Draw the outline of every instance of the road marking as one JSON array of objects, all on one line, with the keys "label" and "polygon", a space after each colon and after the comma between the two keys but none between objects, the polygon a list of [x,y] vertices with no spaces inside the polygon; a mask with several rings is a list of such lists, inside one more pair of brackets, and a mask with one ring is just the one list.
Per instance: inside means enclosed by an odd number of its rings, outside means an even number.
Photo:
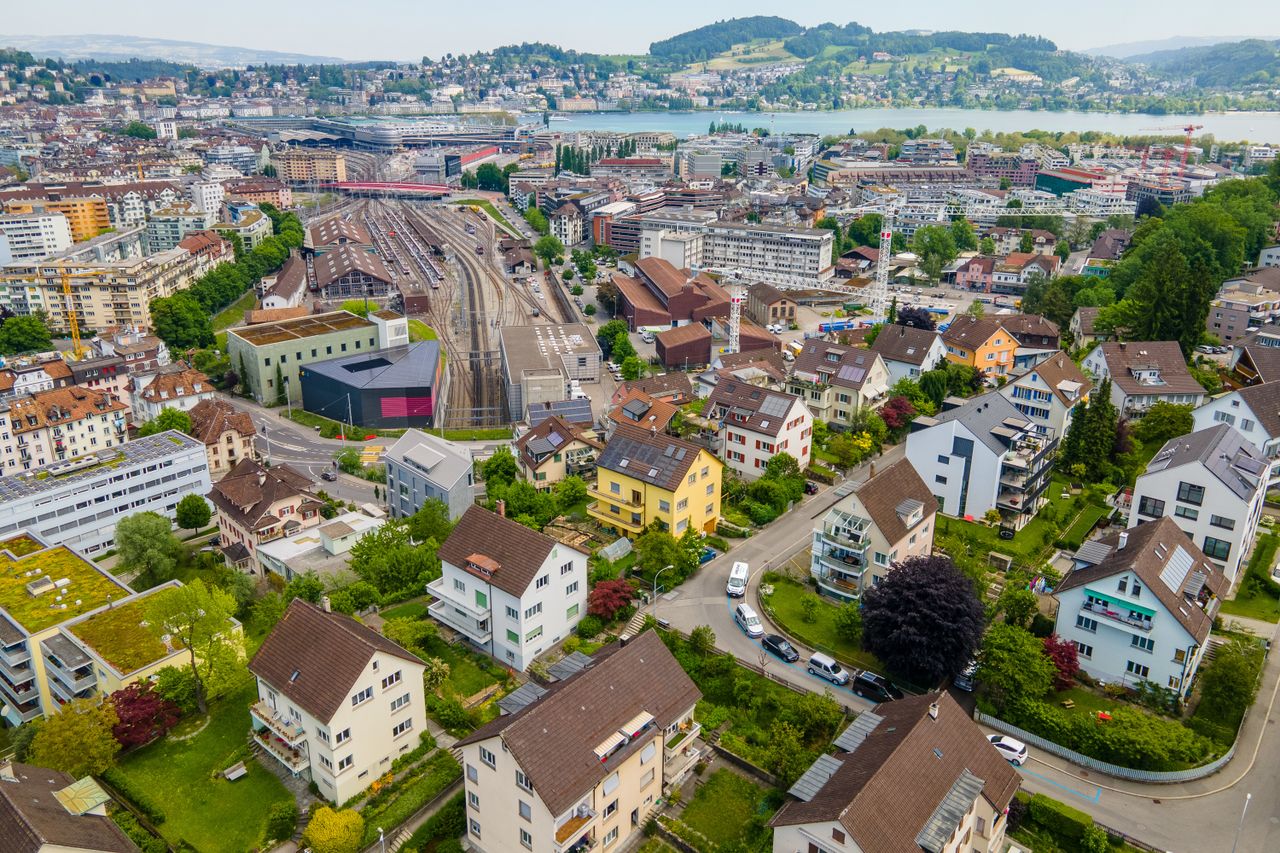
[{"label": "road marking", "polygon": [[1094,786],[1094,791],[1092,795],[1086,794],[1071,787],[1058,782],[1050,777],[1028,770],[1024,767],[1016,768],[1023,774],[1034,777],[1074,796],[1078,797],[1086,802],[1095,803],[1100,802],[1102,791],[1101,786]]}]

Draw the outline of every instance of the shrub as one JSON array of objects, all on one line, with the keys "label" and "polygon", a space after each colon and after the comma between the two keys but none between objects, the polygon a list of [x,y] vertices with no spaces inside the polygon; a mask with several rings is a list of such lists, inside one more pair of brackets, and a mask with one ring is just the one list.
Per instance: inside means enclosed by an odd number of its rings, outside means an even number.
[{"label": "shrub", "polygon": [[1079,810],[1041,794],[1034,794],[1029,805],[1029,813],[1034,822],[1063,840],[1075,844],[1081,841],[1087,830],[1093,826],[1093,820],[1089,815]]},{"label": "shrub", "polygon": [[584,639],[589,640],[600,634],[603,629],[603,622],[599,617],[592,615],[587,615],[580,620],[575,630],[578,636]]},{"label": "shrub", "polygon": [[101,774],[101,778],[127,800],[154,825],[159,826],[165,822],[165,814],[147,795],[132,785],[128,777],[115,768],[110,768]]},{"label": "shrub", "polygon": [[1029,630],[1032,635],[1041,638],[1049,637],[1054,631],[1056,626],[1054,620],[1040,613],[1036,613],[1032,618]]},{"label": "shrub", "polygon": [[[466,806],[463,792],[459,792],[426,821],[411,837],[405,846],[409,849],[423,849],[434,841],[455,840],[466,831]],[[438,843],[435,848],[438,853],[444,848]]]},{"label": "shrub", "polygon": [[267,838],[274,840],[284,840],[292,837],[298,821],[298,809],[296,803],[292,798],[275,804],[269,809],[267,821]]},{"label": "shrub", "polygon": [[1081,839],[1081,847],[1082,853],[1108,853],[1110,846],[1109,838],[1105,830],[1098,826],[1092,825],[1085,830]]},{"label": "shrub", "polygon": [[111,819],[143,853],[167,853],[168,846],[144,827],[132,813],[122,808],[116,808],[111,814]]}]

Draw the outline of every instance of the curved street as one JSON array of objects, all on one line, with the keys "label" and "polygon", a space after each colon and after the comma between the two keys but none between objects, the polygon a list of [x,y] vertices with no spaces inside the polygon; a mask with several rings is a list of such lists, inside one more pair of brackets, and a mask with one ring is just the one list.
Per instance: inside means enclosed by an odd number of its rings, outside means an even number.
[{"label": "curved street", "polygon": [[[1057,757],[1031,750],[1031,759],[1020,770],[1025,791],[1045,794],[1085,811],[1101,823],[1171,853],[1230,853],[1247,794],[1253,794],[1239,836],[1238,853],[1261,853],[1280,850],[1280,739],[1267,731],[1275,726],[1277,696],[1280,692],[1280,655],[1267,658],[1258,699],[1246,718],[1233,759],[1221,771],[1203,780],[1165,785],[1128,782],[1087,771]],[[659,597],[649,610],[685,633],[704,623],[715,631],[717,647],[758,670],[763,662],[769,675],[809,691],[830,690],[844,705],[857,712],[871,708],[872,704],[805,671],[804,664],[811,649],[793,641],[802,659],[789,665],[764,652],[757,641],[747,638],[733,620],[732,611],[738,600],[726,597],[725,584],[733,561],[747,561],[752,569],[745,601],[758,610],[758,589],[762,573],[808,547],[814,525],[838,498],[830,487],[822,489],[750,539],[736,541],[730,552],[708,563],[683,585]],[[901,459],[904,448],[899,444],[874,462],[879,468]],[[857,468],[845,482],[861,482],[870,476],[869,464]],[[1272,625],[1273,639],[1280,639],[1280,632]]]}]

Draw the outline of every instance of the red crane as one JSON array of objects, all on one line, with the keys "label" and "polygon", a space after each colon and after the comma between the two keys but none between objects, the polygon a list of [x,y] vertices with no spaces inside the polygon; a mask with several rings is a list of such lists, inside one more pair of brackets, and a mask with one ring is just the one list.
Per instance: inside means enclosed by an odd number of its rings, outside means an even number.
[{"label": "red crane", "polygon": [[[1184,126],[1169,126],[1146,128],[1141,129],[1145,131],[1160,131],[1179,130],[1184,132],[1185,136],[1184,144],[1181,153],[1178,172],[1179,180],[1184,177],[1186,164],[1195,131],[1203,129],[1204,125],[1188,124]],[[1144,153],[1143,166],[1145,167],[1148,154]]]}]

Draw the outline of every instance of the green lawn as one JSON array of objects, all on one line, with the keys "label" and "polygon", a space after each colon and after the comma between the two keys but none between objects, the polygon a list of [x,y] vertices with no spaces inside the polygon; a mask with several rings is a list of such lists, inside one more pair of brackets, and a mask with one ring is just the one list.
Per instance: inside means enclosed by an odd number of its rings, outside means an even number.
[{"label": "green lawn", "polygon": [[1280,540],[1280,535],[1273,533],[1265,533],[1258,539],[1235,598],[1221,603],[1220,610],[1223,615],[1235,615],[1274,623],[1280,620],[1280,599],[1276,598],[1277,586],[1269,577]]},{"label": "green lawn", "polygon": [[420,619],[424,617],[427,611],[427,604],[422,601],[409,601],[380,611],[378,615],[385,619]]},{"label": "green lawn", "polygon": [[432,657],[442,660],[450,666],[449,684],[459,699],[464,699],[498,683],[499,679],[480,664],[477,659],[460,648],[437,637],[432,639],[424,646],[424,651]]},{"label": "green lawn", "polygon": [[856,645],[838,637],[835,630],[834,617],[838,605],[822,597],[815,622],[804,622],[801,602],[807,594],[817,595],[811,587],[785,579],[771,581],[774,591],[765,604],[770,616],[790,635],[807,646],[826,652],[840,661],[857,668],[883,672],[882,664],[872,655]]},{"label": "green lawn", "polygon": [[1067,690],[1055,693],[1048,702],[1054,706],[1062,707],[1061,703],[1066,700],[1074,701],[1074,706],[1069,710],[1075,713],[1091,714],[1099,711],[1110,712],[1119,706],[1126,706],[1130,704],[1121,700],[1107,698],[1082,687],[1073,687]]},{"label": "green lawn", "polygon": [[[334,439],[343,434],[348,426],[335,420],[295,407],[287,416],[296,423],[309,428],[320,427],[318,434],[323,438]],[[376,435],[382,438],[398,438],[404,434],[405,430],[379,430],[356,426],[348,437],[354,441],[362,441],[366,435]]]},{"label": "green lawn", "polygon": [[172,846],[184,840],[202,853],[240,853],[257,848],[265,833],[268,810],[275,804],[292,798],[278,779],[255,761],[247,761],[248,775],[230,783],[216,774],[243,758],[250,728],[249,705],[256,697],[256,687],[251,686],[213,706],[209,725],[188,741],[178,741],[170,737],[121,759],[119,770],[132,785],[160,808],[167,819],[158,829]]},{"label": "green lawn", "polygon": [[422,341],[437,340],[438,336],[434,329],[421,320],[410,318],[408,322],[410,341]]},{"label": "green lawn", "polygon": [[213,317],[211,326],[216,333],[243,324],[246,311],[251,310],[256,302],[256,291],[251,288],[230,305]]},{"label": "green lawn", "polygon": [[752,816],[765,809],[764,800],[766,789],[727,769],[721,769],[711,774],[699,788],[680,818],[689,827],[703,834],[718,847],[746,840]]},{"label": "green lawn", "polygon": [[492,203],[487,200],[477,199],[464,199],[449,202],[452,204],[478,207],[491,217],[500,227],[508,232],[510,236],[517,238],[521,236],[518,232],[501,214]]}]

